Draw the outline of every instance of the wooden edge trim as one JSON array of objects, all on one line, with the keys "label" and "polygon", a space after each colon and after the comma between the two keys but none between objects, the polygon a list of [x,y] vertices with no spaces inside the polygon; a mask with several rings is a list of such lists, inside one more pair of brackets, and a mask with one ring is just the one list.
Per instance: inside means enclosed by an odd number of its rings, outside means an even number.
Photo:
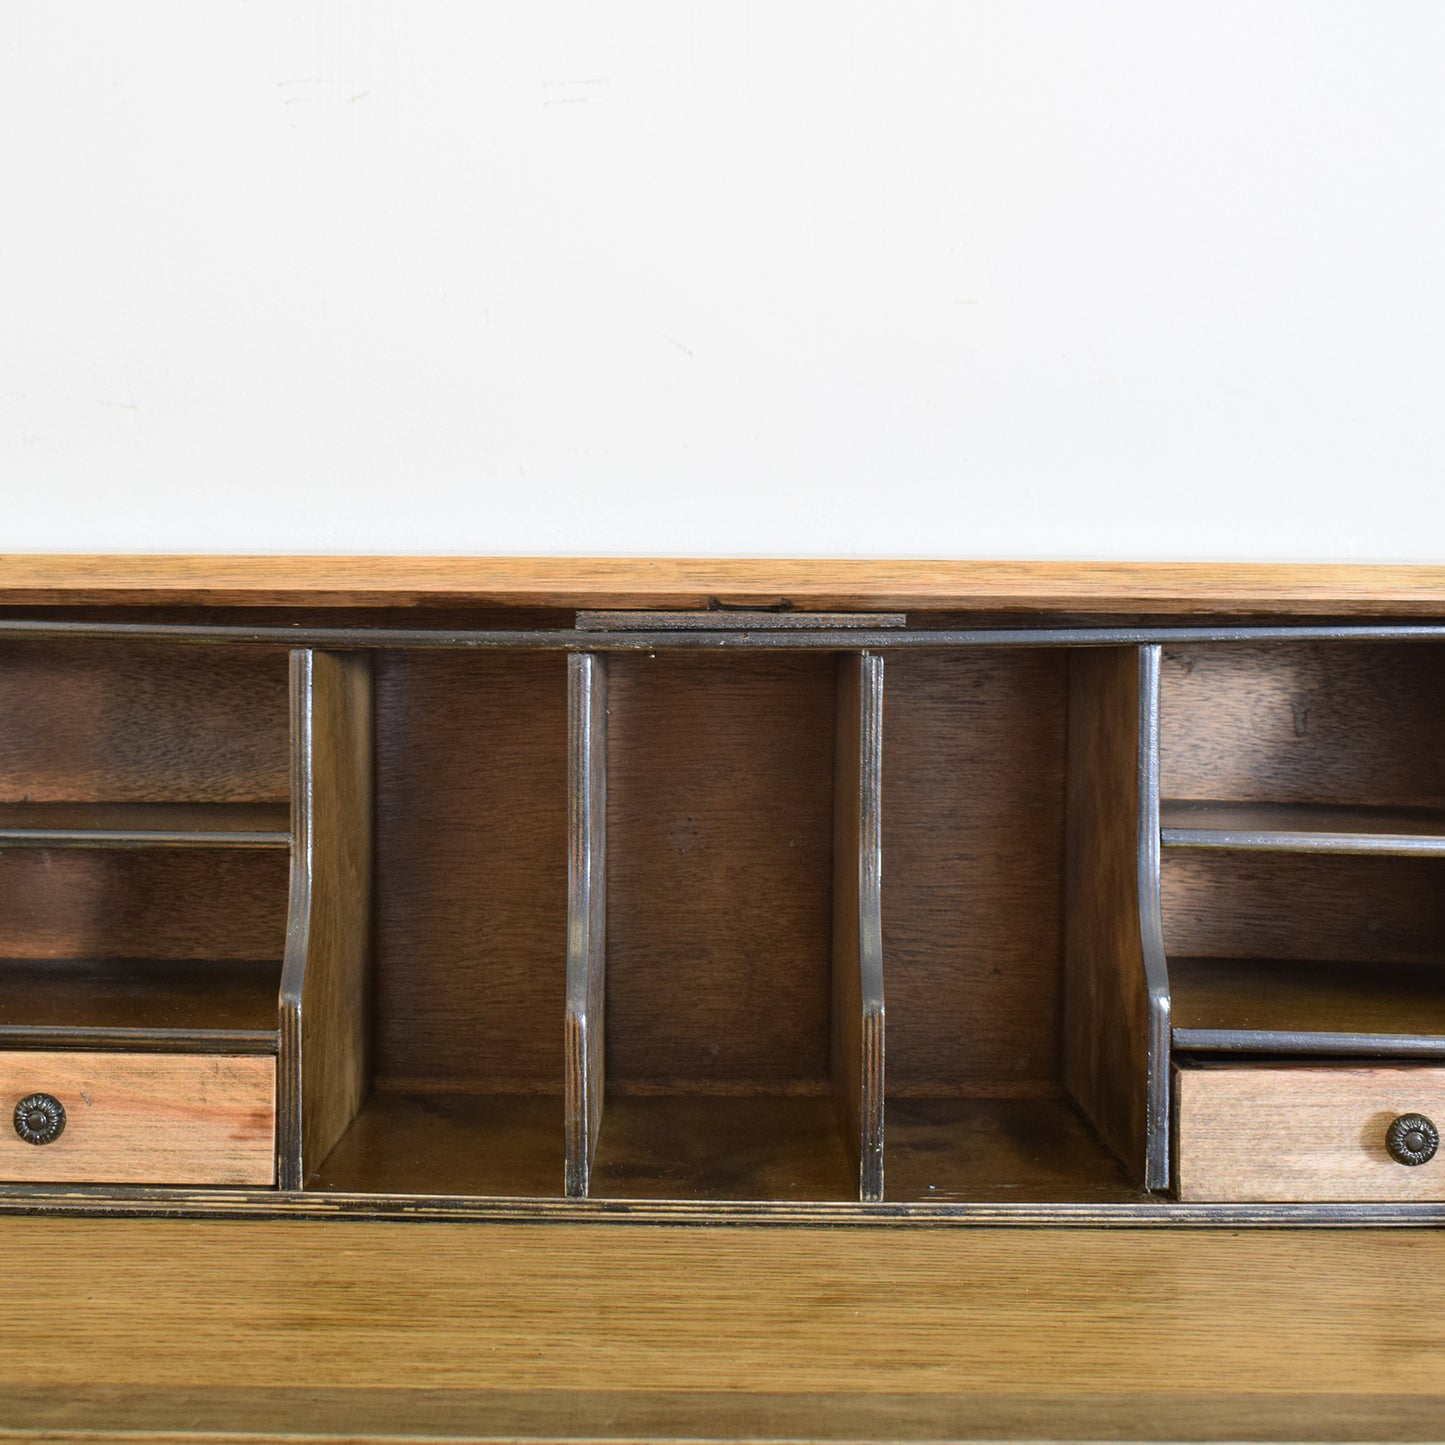
[{"label": "wooden edge trim", "polygon": [[292,842],[287,927],[279,1000],[280,1022],[277,1079],[277,1183],[282,1190],[299,1190],[303,1184],[301,1054],[301,1006],[310,935],[313,840],[313,770],[314,652],[299,648],[290,653],[291,767]]},{"label": "wooden edge trim", "polygon": [[590,654],[574,654],[568,658],[569,758],[569,882],[565,1044],[565,1191],[569,1198],[586,1198],[600,1129],[605,1087],[606,779],[607,725],[607,659]]},{"label": "wooden edge trim", "polygon": [[13,554],[0,556],[0,606],[141,605],[366,607],[511,606],[599,609],[756,607],[761,609],[1033,612],[1162,615],[1445,616],[1445,565],[1157,562],[1110,562],[810,559],[371,557]]}]

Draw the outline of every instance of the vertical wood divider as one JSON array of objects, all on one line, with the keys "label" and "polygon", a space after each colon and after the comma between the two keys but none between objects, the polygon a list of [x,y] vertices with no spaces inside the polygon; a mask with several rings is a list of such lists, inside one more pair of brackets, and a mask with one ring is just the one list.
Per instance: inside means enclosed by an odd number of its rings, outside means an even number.
[{"label": "vertical wood divider", "polygon": [[602,1116],[605,1079],[607,672],[605,656],[576,653],[569,658],[569,889],[565,1045],[565,1193],[570,1197],[587,1197]]},{"label": "vertical wood divider", "polygon": [[1162,942],[1159,888],[1159,790],[1158,733],[1160,648],[1148,646],[1080,649],[1070,657],[1066,850],[1066,957],[1064,1015],[1064,1081],[1071,1095],[1140,1186],[1154,1191],[1168,1187],[1170,1001]]},{"label": "vertical wood divider", "polygon": [[302,1189],[307,1175],[324,1160],[358,1112],[370,1084],[369,952],[371,936],[373,771],[372,667],[369,653],[340,654],[298,648],[291,653],[292,770],[292,854],[287,933],[280,996],[280,1045],[278,1063],[278,1183],[282,1189]]},{"label": "vertical wood divider", "polygon": [[839,659],[835,749],[833,994],[832,1005],[832,1086],[850,1154],[857,1168],[860,1199],[867,1203],[884,1199],[884,1008],[881,911],[881,810],[884,659],[880,653],[847,654]]}]

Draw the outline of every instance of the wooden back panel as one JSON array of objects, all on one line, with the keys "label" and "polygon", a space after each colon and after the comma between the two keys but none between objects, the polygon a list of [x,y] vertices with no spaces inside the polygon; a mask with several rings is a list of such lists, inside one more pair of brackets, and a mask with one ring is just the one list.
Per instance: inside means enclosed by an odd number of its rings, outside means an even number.
[{"label": "wooden back panel", "polygon": [[123,641],[27,640],[0,642],[0,802],[36,801],[181,802],[284,801],[289,797],[288,654],[281,648],[181,647]]},{"label": "wooden back panel", "polygon": [[608,1089],[722,1092],[809,1082],[824,1088],[829,1075],[832,923],[833,787],[835,660],[831,655],[711,656],[708,654],[614,655],[609,664],[607,975]]},{"label": "wooden back panel", "polygon": [[375,944],[376,1074],[381,1084],[470,1092],[513,1091],[562,1094],[567,907],[567,687],[565,654],[384,654],[376,659],[376,893]]},{"label": "wooden back panel", "polygon": [[1445,806],[1445,646],[1431,642],[1273,642],[1265,644],[1204,644],[1165,647],[1161,683],[1161,791],[1165,797],[1182,799],[1375,804],[1381,806]]},{"label": "wooden back panel", "polygon": [[1067,654],[1061,650],[978,650],[967,653],[900,653],[888,658],[884,733],[883,852],[884,977],[887,1001],[888,1092],[899,1097],[1025,1091],[1058,1081],[1063,940],[1063,881]]}]

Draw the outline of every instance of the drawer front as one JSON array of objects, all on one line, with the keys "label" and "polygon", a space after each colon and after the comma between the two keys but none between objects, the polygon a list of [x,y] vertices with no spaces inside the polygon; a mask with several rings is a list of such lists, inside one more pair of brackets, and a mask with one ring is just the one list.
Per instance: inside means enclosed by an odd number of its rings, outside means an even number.
[{"label": "drawer front", "polygon": [[[1445,1143],[1427,1163],[1405,1164],[1392,1157],[1387,1139],[1394,1121],[1421,1114],[1445,1132],[1445,1069],[1412,1065],[1247,1066],[1180,1066],[1175,1072],[1177,1179],[1179,1198],[1186,1202],[1424,1202],[1445,1200]],[[1409,1153],[1403,1132],[1395,1147]]]},{"label": "drawer front", "polygon": [[[30,1183],[98,1183],[269,1186],[275,1182],[275,1060],[268,1057],[13,1051],[0,1054],[0,1181]],[[36,1096],[40,1098],[18,1125],[40,1140],[54,1129],[52,1099],[64,1110],[64,1124],[49,1142],[28,1142],[17,1127],[16,1106]]]}]

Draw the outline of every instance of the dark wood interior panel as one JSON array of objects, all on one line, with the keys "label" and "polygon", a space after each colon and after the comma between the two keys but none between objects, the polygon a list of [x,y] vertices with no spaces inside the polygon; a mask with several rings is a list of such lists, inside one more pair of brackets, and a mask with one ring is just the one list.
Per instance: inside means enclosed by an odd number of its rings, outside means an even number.
[{"label": "dark wood interior panel", "polygon": [[887,1088],[890,1096],[934,1096],[1027,1087],[1059,1078],[1063,935],[1063,880],[1067,655],[1064,651],[981,649],[970,652],[895,653],[887,661],[883,796],[883,924],[887,1030]]},{"label": "dark wood interior panel", "polygon": [[1412,963],[1437,962],[1445,951],[1445,866],[1440,860],[1342,855],[1304,855],[1166,850],[1162,866],[1164,938],[1168,954],[1192,957],[1306,959]]},{"label": "dark wood interior panel", "polygon": [[835,659],[830,655],[710,656],[663,654],[614,656],[610,663],[607,930],[607,1070],[610,1114],[617,1094],[638,1086],[719,1093],[829,1077],[832,919],[833,784]]},{"label": "dark wood interior panel", "polygon": [[187,802],[284,801],[289,797],[288,654],[281,648],[181,647],[123,641],[0,641],[0,802]]},{"label": "dark wood interior panel", "polygon": [[376,659],[376,901],[375,940],[376,1073],[380,1082],[442,1091],[560,1093],[562,1086],[567,927],[567,663],[565,654],[384,654]]},{"label": "dark wood interior panel", "polygon": [[744,1096],[610,1095],[589,1191],[593,1198],[707,1200],[843,1201],[858,1198],[858,1168],[845,1145],[832,1100],[823,1094],[751,1094]]},{"label": "dark wood interior panel", "polygon": [[0,851],[0,957],[40,958],[281,959],[284,950],[288,889],[288,859],[285,851],[166,848],[136,850],[23,848]]},{"label": "dark wood interior panel", "polygon": [[1171,799],[1356,804],[1398,807],[1445,805],[1445,646],[1429,642],[1278,642],[1262,644],[1199,644],[1164,648],[1161,690],[1161,792]]}]

